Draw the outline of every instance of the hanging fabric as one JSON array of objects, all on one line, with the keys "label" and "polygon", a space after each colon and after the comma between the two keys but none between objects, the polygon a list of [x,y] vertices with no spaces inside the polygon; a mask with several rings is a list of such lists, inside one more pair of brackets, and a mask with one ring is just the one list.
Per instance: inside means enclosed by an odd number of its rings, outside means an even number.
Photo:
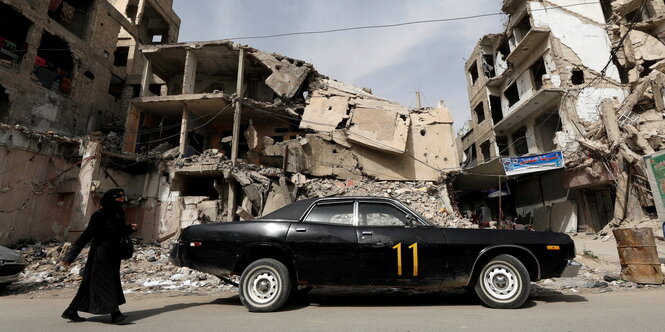
[{"label": "hanging fabric", "polygon": [[40,67],[45,67],[47,65],[47,61],[44,59],[38,56],[37,56],[35,60],[35,65],[36,65]]},{"label": "hanging fabric", "polygon": [[49,5],[49,11],[54,12],[56,12],[58,8],[59,8],[63,1],[64,0],[51,0],[50,4]]}]

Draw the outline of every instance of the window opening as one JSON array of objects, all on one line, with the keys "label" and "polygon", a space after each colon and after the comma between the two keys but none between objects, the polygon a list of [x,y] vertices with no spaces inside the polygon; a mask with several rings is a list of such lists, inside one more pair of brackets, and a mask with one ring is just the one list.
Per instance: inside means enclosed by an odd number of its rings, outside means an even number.
[{"label": "window opening", "polygon": [[27,50],[28,46],[26,42],[27,35],[29,30],[33,23],[16,11],[10,6],[0,3],[0,67],[11,71],[18,72],[20,67],[20,63]]},{"label": "window opening", "polygon": [[112,75],[109,86],[108,93],[116,98],[116,100],[121,100],[125,85],[125,81],[123,80],[119,77],[115,75]]},{"label": "window opening", "polygon": [[503,118],[501,99],[499,96],[494,96],[490,95],[489,97],[490,101],[490,106],[492,117],[492,118],[494,125],[495,125],[500,122]]},{"label": "window opening", "polygon": [[542,76],[546,74],[548,74],[547,73],[544,61],[542,58],[539,58],[531,67],[530,69],[533,76],[534,82],[534,87],[536,91],[541,89],[543,85],[543,80]]},{"label": "window opening", "polygon": [[487,140],[480,145],[481,152],[482,158],[483,156],[483,161],[488,161],[491,159],[490,146],[490,142],[491,141]]},{"label": "window opening", "polygon": [[63,26],[68,30],[78,37],[82,39],[87,29],[89,12],[91,11],[92,0],[69,0],[65,1],[51,1],[48,10],[48,16]]},{"label": "window opening", "polygon": [[520,156],[521,155],[529,154],[526,133],[526,129],[527,128],[523,127],[515,131],[512,135],[513,143],[515,150],[516,155]]},{"label": "window opening", "polygon": [[478,74],[477,63],[475,60],[468,71],[472,82],[472,86],[476,82],[478,78]]},{"label": "window opening", "polygon": [[48,89],[69,95],[71,91],[74,65],[71,52],[67,43],[61,39],[47,32],[44,32],[41,39],[35,62],[35,67],[34,71],[39,83]]},{"label": "window opening", "polygon": [[114,66],[119,67],[126,67],[128,62],[129,54],[129,47],[117,47],[115,51],[114,52]]},{"label": "window opening", "polygon": [[518,102],[520,97],[519,94],[516,83],[512,83],[504,92],[504,94],[508,101],[509,107],[513,106],[514,104]]},{"label": "window opening", "polygon": [[510,154],[508,145],[508,141],[507,137],[503,136],[497,136],[496,139],[497,148],[499,151],[499,155],[503,157],[504,156],[509,156]]},{"label": "window opening", "polygon": [[579,69],[574,69],[572,72],[571,79],[571,83],[574,85],[578,85],[583,84],[585,80],[584,78],[584,74],[583,70]]},{"label": "window opening", "polygon": [[10,105],[9,96],[5,88],[1,86],[0,87],[0,121],[2,121],[6,119],[9,115],[9,107]]},{"label": "window opening", "polygon": [[484,109],[484,104],[485,103],[481,102],[474,108],[474,112],[476,115],[478,125],[479,124],[483,122],[485,118]]},{"label": "window opening", "polygon": [[495,77],[496,75],[494,65],[494,55],[490,54],[484,54],[483,57],[483,71],[485,76],[489,78]]}]

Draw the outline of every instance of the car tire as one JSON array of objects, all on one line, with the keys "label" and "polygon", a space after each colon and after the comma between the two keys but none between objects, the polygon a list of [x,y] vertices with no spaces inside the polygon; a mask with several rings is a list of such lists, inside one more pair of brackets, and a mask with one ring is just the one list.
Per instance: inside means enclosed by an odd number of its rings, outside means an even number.
[{"label": "car tire", "polygon": [[475,292],[484,304],[492,308],[503,309],[512,309],[520,307],[525,303],[529,296],[531,281],[527,270],[523,264],[515,257],[507,254],[502,254],[494,258],[484,265],[475,281]]},{"label": "car tire", "polygon": [[239,295],[241,302],[252,312],[271,312],[280,309],[286,302],[291,294],[292,284],[289,269],[282,263],[273,259],[260,259],[255,261],[245,268],[240,278]]}]

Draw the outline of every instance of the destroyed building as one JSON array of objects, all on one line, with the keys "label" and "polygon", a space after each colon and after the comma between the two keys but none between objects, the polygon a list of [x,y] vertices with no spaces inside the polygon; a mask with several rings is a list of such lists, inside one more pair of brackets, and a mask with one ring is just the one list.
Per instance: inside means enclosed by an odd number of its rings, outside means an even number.
[{"label": "destroyed building", "polygon": [[[372,94],[371,90],[338,82],[317,72],[312,64],[227,41],[177,43],[179,20],[166,1],[91,1],[95,14],[110,21],[101,23],[90,19],[91,30],[106,33],[104,48],[90,39],[67,40],[68,45],[87,42],[90,46],[79,51],[69,46],[75,56],[70,96],[44,90],[32,75],[34,54],[23,56],[25,83],[42,92],[27,90],[22,96],[10,88],[9,113],[2,133],[4,158],[0,162],[0,213],[9,226],[0,231],[0,242],[7,243],[23,238],[71,240],[83,230],[101,192],[113,187],[124,187],[132,201],[127,210],[127,220],[140,225],[138,236],[150,241],[163,241],[176,235],[181,228],[194,223],[255,218],[301,198],[331,194],[394,195],[422,205],[421,212],[443,222],[453,210],[441,172],[459,167],[450,112],[445,107],[411,109]],[[52,122],[43,122],[42,103],[54,110]],[[40,6],[33,20],[44,19],[48,3],[33,1]],[[36,114],[35,121],[21,120],[22,114]],[[99,60],[99,68],[87,64],[88,58]],[[65,120],[71,112],[77,124]],[[399,190],[389,181],[401,181]],[[94,78],[82,72],[90,68]],[[81,126],[82,116],[89,120]],[[92,79],[97,85],[84,83]]]},{"label": "destroyed building", "polygon": [[180,20],[171,8],[172,1],[140,0],[126,1],[85,0],[1,0],[0,5],[0,218],[3,227],[0,231],[2,242],[30,237],[48,239],[67,231],[72,223],[84,225],[87,214],[85,201],[93,184],[79,181],[80,172],[87,164],[100,161],[82,160],[80,136],[100,131],[107,133],[123,129],[126,116],[125,101],[138,95],[142,66],[141,54],[137,51],[143,45],[177,41]]},{"label": "destroyed building", "polygon": [[481,37],[466,64],[471,120],[458,132],[459,152],[463,160],[463,171],[456,177],[455,186],[463,203],[460,209],[468,214],[478,214],[482,220],[497,220],[500,214],[523,223],[533,223],[536,230],[575,231],[600,231],[608,225],[617,225],[627,220],[637,220],[654,215],[654,207],[641,156],[663,149],[663,136],[662,61],[665,57],[662,40],[663,1],[542,1],[504,0],[502,10],[509,16],[505,32]]}]

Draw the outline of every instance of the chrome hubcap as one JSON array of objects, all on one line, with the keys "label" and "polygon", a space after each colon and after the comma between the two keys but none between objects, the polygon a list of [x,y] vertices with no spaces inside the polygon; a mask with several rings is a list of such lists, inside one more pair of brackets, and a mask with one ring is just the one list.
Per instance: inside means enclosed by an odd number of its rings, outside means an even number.
[{"label": "chrome hubcap", "polygon": [[252,273],[249,277],[249,282],[246,288],[246,293],[251,301],[257,304],[267,304],[275,299],[280,289],[280,282],[276,271],[268,267],[262,267],[252,272]]},{"label": "chrome hubcap", "polygon": [[483,285],[489,295],[499,300],[507,300],[515,296],[518,292],[520,288],[520,283],[518,277],[512,267],[504,264],[494,264],[485,270],[485,273],[483,277]]}]

